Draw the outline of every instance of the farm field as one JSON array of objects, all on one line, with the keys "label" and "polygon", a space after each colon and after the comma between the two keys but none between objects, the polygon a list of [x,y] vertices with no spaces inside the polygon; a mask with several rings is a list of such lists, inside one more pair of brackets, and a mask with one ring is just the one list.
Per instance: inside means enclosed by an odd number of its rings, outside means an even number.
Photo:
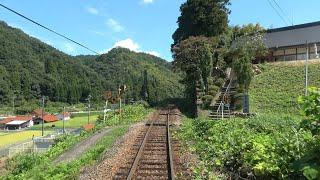
[{"label": "farm field", "polygon": [[[31,140],[34,134],[34,137],[40,137],[42,133],[40,132],[42,131],[34,130],[27,130],[25,131],[18,132],[2,133],[1,131],[0,136],[0,148],[8,145],[13,144],[20,142],[26,141],[27,140]],[[49,131],[45,131],[45,135],[51,132],[49,132]]]},{"label": "farm field", "polygon": [[3,136],[8,134],[9,133],[1,132],[0,131],[0,136]]},{"label": "farm field", "polygon": [[[88,123],[88,117],[86,116],[81,116],[79,117],[75,117],[69,120],[66,120],[65,123],[65,128],[79,128]],[[52,129],[52,125],[55,125],[54,129],[55,128],[63,128],[63,121],[56,121],[58,122],[49,123],[45,123],[44,126],[45,129]],[[98,117],[98,115],[94,115],[90,116],[90,123],[95,123]],[[41,130],[42,126],[43,125],[39,124],[32,127],[30,127],[30,129],[35,130]]]}]

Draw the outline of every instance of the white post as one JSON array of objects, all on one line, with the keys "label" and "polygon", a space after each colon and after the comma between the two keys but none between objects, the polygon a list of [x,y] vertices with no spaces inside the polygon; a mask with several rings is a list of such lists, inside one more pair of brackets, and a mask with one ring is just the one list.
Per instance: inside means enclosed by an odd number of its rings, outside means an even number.
[{"label": "white post", "polygon": [[106,104],[104,110],[104,123],[106,120],[106,116],[107,110],[108,100],[106,100]]},{"label": "white post", "polygon": [[222,121],[224,117],[224,102],[222,102]]},{"label": "white post", "polygon": [[314,43],[315,57],[317,60],[319,58],[318,49],[317,50],[317,45],[318,44]]},{"label": "white post", "polygon": [[309,52],[308,42],[306,42],[306,47],[307,45],[306,50],[306,54],[305,69],[305,95],[308,95],[308,66]]}]

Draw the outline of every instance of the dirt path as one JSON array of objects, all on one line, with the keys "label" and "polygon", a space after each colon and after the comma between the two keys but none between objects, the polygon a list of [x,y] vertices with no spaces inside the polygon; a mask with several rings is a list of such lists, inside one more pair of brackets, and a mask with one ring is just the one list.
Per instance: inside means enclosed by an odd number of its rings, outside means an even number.
[{"label": "dirt path", "polygon": [[71,149],[67,151],[58,157],[58,158],[53,161],[54,164],[64,162],[69,162],[73,160],[74,160],[85,152],[91,147],[94,145],[102,138],[114,128],[106,128],[97,132],[90,137],[78,143]]}]

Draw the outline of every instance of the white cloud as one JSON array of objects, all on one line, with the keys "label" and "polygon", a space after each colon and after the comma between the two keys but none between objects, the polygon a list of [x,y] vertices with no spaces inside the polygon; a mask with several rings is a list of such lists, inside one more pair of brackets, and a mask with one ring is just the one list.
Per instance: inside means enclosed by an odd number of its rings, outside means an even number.
[{"label": "white cloud", "polygon": [[96,8],[90,7],[88,7],[87,10],[90,14],[97,15],[99,14],[99,12]]},{"label": "white cloud", "polygon": [[111,18],[110,17],[107,21],[107,23],[106,23],[109,28],[110,28],[115,32],[120,32],[124,30],[124,27],[120,25],[120,23],[115,20]]},{"label": "white cloud", "polygon": [[131,38],[129,38],[119,41],[117,41],[112,47],[107,49],[100,52],[101,54],[109,52],[111,49],[120,47],[129,49],[130,50],[136,52],[142,52],[153,55],[159,57],[160,57],[160,53],[159,53],[156,51],[144,51],[140,49],[140,45],[132,40]]},{"label": "white cloud", "polygon": [[154,0],[142,0],[141,3],[146,4],[150,4],[154,2]]},{"label": "white cloud", "polygon": [[114,44],[113,48],[119,47],[126,48],[132,51],[138,52],[140,48],[139,44],[133,41],[133,40],[129,38],[124,40],[119,41]]},{"label": "white cloud", "polygon": [[67,42],[63,44],[63,49],[62,47],[63,51],[64,51],[70,54],[75,54],[76,52],[76,47],[72,44]]},{"label": "white cloud", "polygon": [[160,53],[156,51],[146,51],[145,53],[155,56],[160,57]]}]

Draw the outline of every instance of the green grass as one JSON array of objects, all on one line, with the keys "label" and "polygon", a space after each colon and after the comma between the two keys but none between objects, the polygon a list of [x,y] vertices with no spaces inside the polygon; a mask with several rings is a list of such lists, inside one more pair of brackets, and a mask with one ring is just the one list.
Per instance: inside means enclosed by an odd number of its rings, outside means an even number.
[{"label": "green grass", "polygon": [[[305,89],[305,67],[303,62],[297,63],[290,63],[283,62],[279,63],[258,65],[262,68],[262,73],[254,77],[250,87],[250,111],[258,115],[246,119],[236,118],[214,121],[207,119],[185,120],[180,131],[177,132],[177,135],[189,150],[199,155],[200,162],[193,168],[195,178],[214,179],[218,177],[225,179],[232,177],[231,173],[240,174],[243,178],[252,173],[256,179],[294,179],[298,177],[303,177],[304,173],[301,168],[296,167],[304,167],[301,163],[303,159],[314,160],[318,155],[320,138],[316,136],[312,136],[311,132],[300,128],[300,123],[303,118],[300,114],[297,100],[300,95],[304,95]],[[320,61],[314,61],[309,66],[309,86],[313,86],[320,87]]]},{"label": "green grass", "polygon": [[[287,63],[283,62],[281,63],[260,65],[264,71],[259,75],[255,76],[251,84],[249,93],[250,97],[251,109],[252,112],[265,112],[280,113],[299,114],[299,108],[297,103],[297,99],[300,95],[304,95],[305,89],[305,79],[304,75],[305,71],[305,67],[303,63]],[[318,63],[314,63],[309,65],[309,85],[312,86],[320,87],[320,60]]]},{"label": "green grass", "polygon": [[7,134],[9,133],[1,132],[0,131],[0,136],[2,136]]},{"label": "green grass", "polygon": [[[25,131],[17,132],[13,132],[7,133],[3,135],[0,134],[0,147],[2,147],[24,141],[31,140],[33,136],[36,137],[40,137],[42,134],[42,132],[37,130],[32,130],[32,131],[27,130]],[[47,130],[45,133],[45,135],[49,133]]]},{"label": "green grass", "polygon": [[[75,117],[69,120],[66,120],[65,123],[65,128],[79,128],[88,123],[88,117],[84,116],[80,116],[82,117]],[[55,128],[63,128],[63,121],[56,121],[58,122],[49,123],[45,123],[44,126],[45,129],[52,129],[52,125],[55,125]],[[90,123],[94,123],[93,124],[97,121],[98,115],[93,115],[91,116],[90,117]],[[42,127],[42,125],[40,124],[32,127],[30,127],[30,129],[35,130],[40,130]]]},{"label": "green grass", "polygon": [[[123,113],[123,120],[119,121],[112,117],[109,122],[103,123],[102,121],[98,121],[95,128],[91,131],[82,133],[78,136],[66,135],[59,138],[56,143],[48,152],[39,155],[23,154],[15,156],[9,160],[7,165],[8,173],[6,176],[0,177],[0,179],[78,179],[79,174],[83,166],[90,165],[100,160],[103,156],[105,151],[112,146],[116,139],[122,136],[127,131],[131,124],[143,120],[152,109],[148,109],[140,105],[135,105],[133,106],[125,106]],[[107,126],[112,130],[108,133],[97,143],[75,160],[67,163],[57,164],[52,164],[52,161],[62,153],[75,145],[76,143],[89,137],[94,133]]]}]

